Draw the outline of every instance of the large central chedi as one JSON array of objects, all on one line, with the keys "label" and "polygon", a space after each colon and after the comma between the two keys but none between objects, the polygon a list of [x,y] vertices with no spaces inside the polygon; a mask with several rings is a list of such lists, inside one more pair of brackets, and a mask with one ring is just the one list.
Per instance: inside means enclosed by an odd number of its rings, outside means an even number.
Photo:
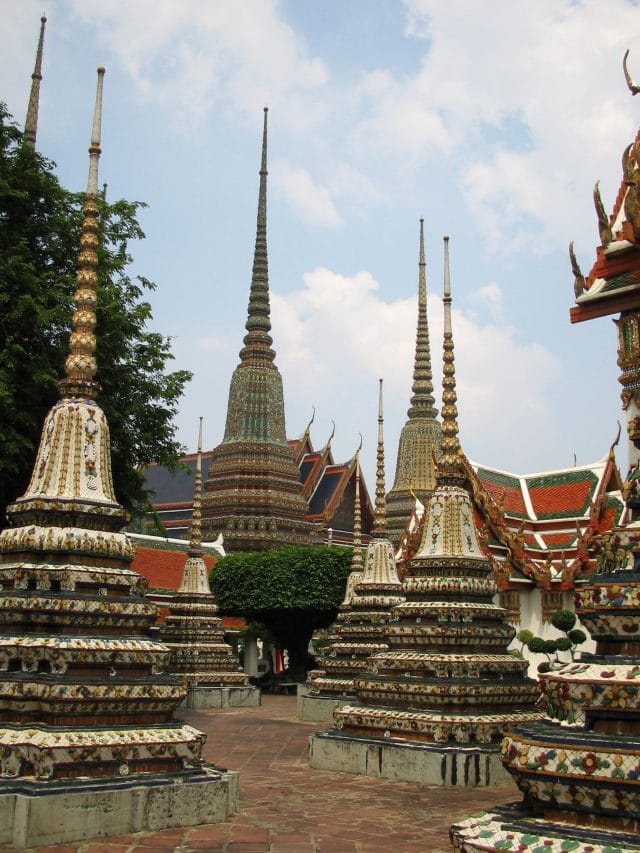
[{"label": "large central chedi", "polygon": [[205,486],[202,515],[202,527],[205,538],[214,538],[222,531],[227,552],[262,550],[292,544],[313,544],[314,525],[304,519],[307,509],[299,478],[299,471],[286,437],[282,378],[275,364],[271,336],[266,225],[267,153],[267,111],[265,107],[256,240],[244,345],[240,352],[240,363],[234,371],[230,385],[225,433],[222,443],[214,449]]},{"label": "large central chedi", "polygon": [[0,842],[10,841],[19,848],[109,834],[225,820],[235,806],[236,774],[221,773],[200,761],[205,735],[173,718],[173,711],[186,695],[180,680],[167,674],[170,650],[148,636],[157,611],[145,598],[146,581],[130,568],[135,549],[122,529],[127,514],[116,500],[112,481],[109,427],[96,401],[96,309],[98,285],[99,212],[97,190],[103,69],[99,69],[98,86],[70,343],[60,398],[46,417],[30,484],[25,494],[7,508],[13,526],[0,533]]}]

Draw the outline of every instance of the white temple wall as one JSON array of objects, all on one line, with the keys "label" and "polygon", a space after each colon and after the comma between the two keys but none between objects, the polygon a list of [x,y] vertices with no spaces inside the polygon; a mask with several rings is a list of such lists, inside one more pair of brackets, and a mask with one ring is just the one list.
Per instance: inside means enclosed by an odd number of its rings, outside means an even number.
[{"label": "white temple wall", "polygon": [[[513,624],[517,632],[526,629],[530,630],[534,635],[546,639],[555,639],[565,635],[548,622],[544,622],[542,616],[542,590],[532,586],[520,590],[520,624]],[[545,654],[535,654],[530,652],[527,647],[521,648],[521,644],[515,637],[508,649],[520,651],[530,663],[528,673],[529,677],[536,678],[538,665],[548,659]],[[587,635],[587,641],[577,648],[579,652],[595,652],[595,643],[590,637],[588,631],[582,623],[578,620],[575,627],[584,630]],[[573,591],[567,591],[563,593],[562,608],[575,612]],[[570,652],[561,652],[557,654],[561,661],[570,661]]]}]

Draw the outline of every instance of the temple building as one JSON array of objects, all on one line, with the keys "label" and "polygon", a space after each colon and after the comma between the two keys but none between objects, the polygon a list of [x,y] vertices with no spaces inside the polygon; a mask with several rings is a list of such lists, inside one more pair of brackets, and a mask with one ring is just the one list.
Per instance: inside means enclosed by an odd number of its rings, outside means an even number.
[{"label": "temple building", "polygon": [[535,708],[540,694],[536,683],[526,677],[527,661],[508,654],[507,648],[516,631],[505,621],[505,611],[492,601],[496,591],[493,560],[484,552],[479,541],[458,438],[448,247],[445,237],[442,451],[436,467],[436,486],[425,509],[424,531],[419,549],[411,561],[402,584],[406,600],[394,606],[384,634],[390,650],[372,655],[365,672],[355,679],[357,702],[334,710],[335,728],[311,738],[310,766],[439,785],[495,785],[505,777],[499,757],[503,731],[519,723],[535,722],[543,715]]},{"label": "temple building", "polygon": [[[385,625],[389,621],[392,607],[404,600],[402,588],[396,569],[392,545],[385,536],[386,517],[384,487],[384,448],[383,444],[382,379],[379,395],[376,507],[373,537],[367,548],[363,568],[360,534],[360,513],[359,488],[355,494],[355,510],[356,524],[354,534],[352,569],[340,613],[328,633],[328,642],[318,659],[318,669],[310,672],[306,690],[298,695],[298,717],[303,721],[316,721],[331,722],[333,709],[355,699],[355,679],[366,666],[367,659],[375,653],[388,650],[385,634]],[[356,481],[359,485],[359,460],[356,459]]]},{"label": "temple building", "polygon": [[[522,805],[509,805],[463,821],[450,828],[455,851],[537,850],[601,853],[605,851],[638,851],[640,832],[640,665],[640,528],[634,520],[594,537],[590,544],[594,561],[591,574],[576,589],[576,611],[596,642],[595,653],[581,653],[577,660],[553,666],[539,677],[549,721],[531,726],[518,726],[507,732],[502,747],[503,762],[523,793]],[[623,178],[611,217],[607,217],[596,186],[595,196],[601,242],[592,271],[585,280],[570,249],[577,306],[570,311],[575,322],[620,311],[618,363],[622,369],[623,406],[627,415],[631,469],[623,488],[631,514],[638,507],[636,423],[640,352],[637,330],[640,310],[640,159],[638,155],[639,134],[623,154]],[[640,90],[627,73],[625,55],[625,74],[633,95]]]},{"label": "temple building", "polygon": [[96,311],[98,280],[99,218],[97,191],[100,139],[103,69],[98,69],[98,82],[89,156],[89,175],[83,216],[72,329],[59,399],[45,419],[31,479],[25,494],[7,508],[12,525],[0,532],[0,840],[21,849],[91,837],[226,820],[237,807],[237,775],[202,763],[203,733],[174,719],[173,713],[186,694],[179,679],[166,673],[171,651],[148,636],[157,609],[145,600],[146,581],[130,569],[135,548],[121,529],[128,517],[115,498],[112,479],[109,427],[96,399]]},{"label": "temple building", "polygon": [[388,536],[392,543],[397,546],[406,523],[413,510],[416,498],[424,504],[428,499],[435,486],[435,462],[440,452],[441,432],[434,401],[427,309],[426,270],[424,246],[424,221],[420,219],[419,260],[418,317],[412,389],[408,418],[401,432],[398,448],[394,483],[386,498],[386,505]]},{"label": "temple building", "polygon": [[[306,507],[305,520],[317,527],[319,543],[351,545],[353,539],[354,523],[354,502],[356,486],[356,455],[344,462],[335,462],[331,445],[331,436],[320,450],[315,450],[311,438],[310,423],[300,437],[286,441],[294,457]],[[190,454],[180,458],[183,468],[172,470],[154,463],[148,466],[145,472],[145,486],[150,492],[155,515],[169,534],[175,537],[187,537],[193,508],[193,486],[197,454]],[[373,507],[364,479],[360,473],[361,532],[364,543],[368,543],[373,523]],[[209,451],[202,454],[203,478],[207,479],[213,453]],[[211,530],[209,534],[227,547],[225,534]],[[147,520],[150,530],[154,521],[150,516]]]},{"label": "temple building", "polygon": [[224,439],[213,451],[206,480],[202,514],[202,527],[205,537],[214,538],[222,531],[227,551],[252,551],[292,545],[312,545],[319,539],[315,525],[306,519],[307,507],[299,480],[299,471],[286,438],[282,378],[275,364],[275,353],[272,347],[269,295],[267,240],[267,112],[265,108],[256,237],[244,346],[240,351],[240,362],[231,377]]},{"label": "temple building", "polygon": [[201,418],[198,445],[198,458],[196,468],[193,515],[191,520],[190,545],[181,582],[159,631],[160,641],[170,649],[169,671],[182,679],[187,688],[186,707],[191,708],[222,707],[254,707],[260,704],[260,694],[240,667],[237,655],[225,640],[221,619],[217,615],[217,606],[209,585],[208,572],[201,544],[201,503],[202,481],[201,462],[202,422]]}]

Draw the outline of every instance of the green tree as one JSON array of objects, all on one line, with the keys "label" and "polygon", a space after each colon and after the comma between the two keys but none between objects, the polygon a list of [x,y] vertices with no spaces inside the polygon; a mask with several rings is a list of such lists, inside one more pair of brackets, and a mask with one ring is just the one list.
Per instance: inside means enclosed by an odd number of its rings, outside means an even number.
[{"label": "green tree", "polygon": [[308,645],[314,630],[331,624],[343,599],[347,580],[351,566],[351,549],[334,547],[289,547],[270,551],[230,555],[217,562],[211,574],[211,586],[221,612],[261,623],[270,631],[277,645],[288,651],[290,674],[296,680],[302,681],[306,678]]},{"label": "green tree", "polygon": [[[0,102],[0,530],[6,523],[5,506],[25,491],[31,473],[43,419],[59,395],[58,386],[67,353],[79,243],[83,195],[71,193],[61,186],[54,172],[54,164],[22,143],[22,135]],[[154,459],[172,468],[183,450],[177,440],[173,419],[190,372],[181,370],[168,373],[167,364],[173,358],[169,339],[146,328],[152,317],[150,304],[142,297],[155,286],[145,278],[128,276],[130,242],[145,237],[136,218],[141,204],[121,200],[101,207],[102,241],[100,252],[97,341],[97,380],[102,388],[98,401],[107,416],[111,430],[114,484],[118,498],[129,511],[141,512],[148,504],[141,467]]]}]

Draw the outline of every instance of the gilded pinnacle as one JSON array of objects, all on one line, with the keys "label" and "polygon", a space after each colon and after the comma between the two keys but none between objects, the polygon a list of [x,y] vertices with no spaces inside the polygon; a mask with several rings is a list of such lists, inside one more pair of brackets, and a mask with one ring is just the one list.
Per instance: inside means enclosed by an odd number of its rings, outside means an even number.
[{"label": "gilded pinnacle", "polygon": [[449,238],[444,236],[444,293],[443,297],[444,311],[443,374],[442,413],[442,451],[438,464],[438,483],[465,480],[460,461],[461,452],[458,435],[456,382],[455,375],[454,347],[451,323],[451,291],[449,261]]},{"label": "gilded pinnacle", "polygon": [[101,127],[102,95],[104,68],[98,68],[98,75],[91,141],[89,149],[89,170],[76,278],[75,309],[72,319],[72,330],[69,342],[69,352],[65,365],[65,377],[60,384],[62,397],[78,396],[94,399],[100,386],[94,380],[97,367],[95,358],[96,342],[95,333],[98,278],[97,274],[99,238],[98,231],[98,209],[97,196]]},{"label": "gilded pinnacle", "polygon": [[428,417],[436,419],[437,413],[433,391],[431,360],[427,313],[426,268],[424,245],[424,220],[420,218],[418,315],[412,393],[408,415],[409,419]]},{"label": "gilded pinnacle", "polygon": [[376,491],[373,530],[375,536],[384,537],[386,530],[385,472],[384,463],[383,420],[383,381],[382,377],[379,381],[378,429],[377,451],[376,474]]},{"label": "gilded pinnacle", "polygon": [[240,352],[241,362],[268,366],[273,363],[275,356],[272,346],[270,315],[266,224],[267,219],[267,124],[268,108],[264,108],[263,140],[262,144],[256,238],[246,327],[247,333],[244,338],[244,346]]},{"label": "gilded pinnacle", "polygon": [[202,432],[203,418],[199,417],[199,426],[196,465],[194,483],[194,496],[192,517],[190,527],[190,541],[189,556],[202,556],[201,543],[202,543],[201,522],[202,492]]},{"label": "gilded pinnacle", "polygon": [[355,461],[356,470],[355,477],[354,516],[353,545],[353,550],[351,568],[351,572],[362,572],[362,564],[361,514],[360,491],[360,475],[359,450],[356,452]]}]

